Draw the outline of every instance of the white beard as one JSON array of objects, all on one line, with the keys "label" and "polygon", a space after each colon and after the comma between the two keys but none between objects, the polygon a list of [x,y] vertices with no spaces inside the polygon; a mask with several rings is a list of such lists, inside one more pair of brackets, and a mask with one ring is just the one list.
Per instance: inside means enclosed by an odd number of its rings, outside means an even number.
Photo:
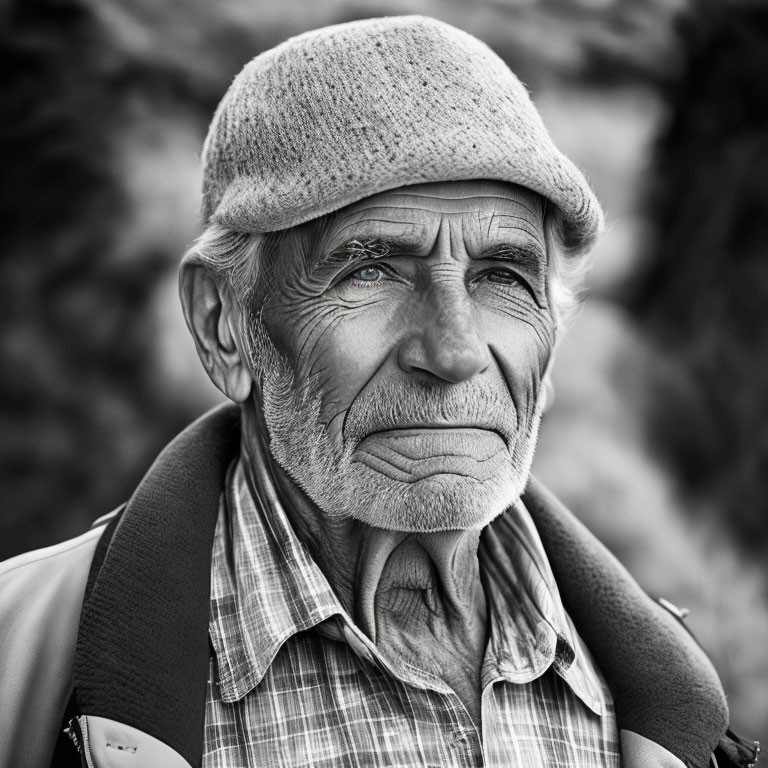
[{"label": "white beard", "polygon": [[532,462],[541,415],[537,407],[523,430],[518,429],[517,416],[502,430],[511,449],[501,450],[482,463],[482,476],[447,472],[399,480],[354,458],[360,440],[373,430],[403,423],[404,412],[412,423],[428,423],[431,418],[442,417],[451,422],[472,422],[503,410],[514,415],[514,408],[506,389],[503,395],[485,392],[478,400],[475,384],[426,386],[415,383],[407,392],[401,387],[379,390],[376,397],[358,398],[348,412],[341,446],[335,445],[321,419],[322,398],[313,378],[297,381],[293,371],[257,321],[249,330],[252,364],[260,376],[263,413],[270,439],[270,452],[277,463],[326,515],[332,518],[353,518],[377,528],[409,532],[481,529],[518,499],[526,484]]}]

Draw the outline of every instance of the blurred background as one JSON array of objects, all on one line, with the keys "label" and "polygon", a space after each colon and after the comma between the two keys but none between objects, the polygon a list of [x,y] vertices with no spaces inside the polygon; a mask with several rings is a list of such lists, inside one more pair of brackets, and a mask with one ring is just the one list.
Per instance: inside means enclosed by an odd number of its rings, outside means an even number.
[{"label": "blurred background", "polygon": [[649,592],[691,609],[690,623],[723,676],[735,727],[751,738],[768,738],[768,106],[768,4],[760,2],[665,0],[231,0],[6,0],[0,9],[0,148],[3,242],[0,260],[0,559],[71,537],[126,498],[165,442],[220,398],[199,367],[175,294],[178,258],[199,231],[200,147],[212,112],[235,73],[259,51],[308,28],[370,16],[420,12],[448,21],[485,40],[527,84],[558,145],[586,171],[605,206],[610,229],[596,252],[589,300],[559,350],[555,372],[556,400],[544,423],[535,471],[608,544]]}]

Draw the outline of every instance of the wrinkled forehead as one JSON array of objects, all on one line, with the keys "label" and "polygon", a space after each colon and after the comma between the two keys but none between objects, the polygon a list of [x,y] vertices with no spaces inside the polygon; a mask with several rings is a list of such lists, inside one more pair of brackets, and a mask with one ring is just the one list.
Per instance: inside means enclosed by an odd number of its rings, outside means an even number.
[{"label": "wrinkled forehead", "polygon": [[522,186],[494,181],[475,180],[431,183],[405,186],[368,197],[349,206],[334,215],[330,235],[331,239],[350,237],[380,237],[390,233],[406,232],[414,237],[430,237],[445,219],[459,225],[466,236],[482,239],[511,237],[544,247],[543,225],[545,210],[545,198]]}]

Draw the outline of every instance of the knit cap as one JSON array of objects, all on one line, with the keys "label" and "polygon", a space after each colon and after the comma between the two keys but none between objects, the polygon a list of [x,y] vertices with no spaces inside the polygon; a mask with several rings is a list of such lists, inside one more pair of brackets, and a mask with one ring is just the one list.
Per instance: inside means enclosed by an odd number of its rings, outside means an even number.
[{"label": "knit cap", "polygon": [[289,228],[378,193],[411,184],[459,180],[484,179],[515,183],[541,194],[559,209],[565,246],[581,250],[591,246],[603,226],[600,206],[583,175],[554,145],[523,84],[487,45],[451,25],[419,15],[356,21],[307,32],[257,56],[236,76],[214,115],[204,147],[203,219],[239,231],[261,233]]}]

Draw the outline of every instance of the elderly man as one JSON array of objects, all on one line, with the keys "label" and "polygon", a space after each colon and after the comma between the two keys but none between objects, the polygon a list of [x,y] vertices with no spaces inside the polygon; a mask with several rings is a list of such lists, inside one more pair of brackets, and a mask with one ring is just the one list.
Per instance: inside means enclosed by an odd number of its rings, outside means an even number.
[{"label": "elderly man", "polygon": [[610,555],[529,474],[553,353],[589,249],[601,229],[601,209],[581,174],[552,144],[522,84],[488,48],[455,28],[423,17],[361,21],[304,34],[254,59],[236,78],[214,117],[204,151],[204,232],[182,261],[180,295],[202,364],[217,387],[235,404],[203,417],[165,450],[126,506],[71,543],[13,560],[2,571],[2,767],[9,766],[356,766],[705,766],[716,749],[721,765],[747,765],[754,753],[726,732],[727,713],[717,675],[676,619],[646,597]]}]

